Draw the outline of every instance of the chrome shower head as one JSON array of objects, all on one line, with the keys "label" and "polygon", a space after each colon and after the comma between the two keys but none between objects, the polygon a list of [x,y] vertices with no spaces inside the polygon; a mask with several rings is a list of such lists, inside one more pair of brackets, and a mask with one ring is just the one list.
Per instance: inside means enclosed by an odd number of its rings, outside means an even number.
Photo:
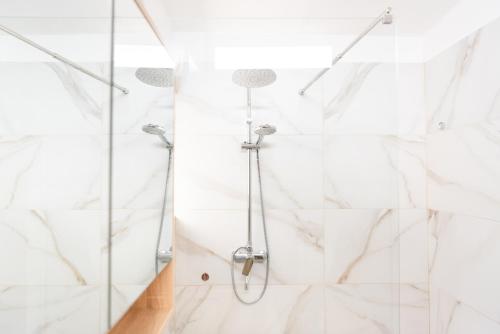
[{"label": "chrome shower head", "polygon": [[169,68],[138,68],[135,73],[136,77],[142,82],[150,86],[159,87],[169,87],[173,86],[174,79],[173,70]]},{"label": "chrome shower head", "polygon": [[267,69],[240,69],[233,72],[232,79],[233,82],[238,85],[247,88],[257,88],[266,86],[272,84],[276,79],[276,74],[273,70]]},{"label": "chrome shower head", "polygon": [[276,127],[273,126],[268,124],[264,124],[266,125],[262,125],[256,128],[256,130],[254,131],[257,135],[262,136],[274,134],[276,131]]},{"label": "chrome shower head", "polygon": [[163,136],[165,133],[166,132],[164,128],[159,125],[153,124],[146,124],[148,125],[144,125],[142,128],[143,131],[149,134],[155,134],[153,135]]},{"label": "chrome shower head", "polygon": [[256,128],[254,132],[259,136],[256,144],[257,146],[260,145],[264,137],[265,136],[274,134],[277,130],[276,127],[268,124],[264,124]]},{"label": "chrome shower head", "polygon": [[165,129],[159,125],[153,124],[147,124],[142,127],[142,130],[147,133],[159,136],[162,141],[166,144],[167,148],[173,148],[173,145],[169,142],[165,136]]}]

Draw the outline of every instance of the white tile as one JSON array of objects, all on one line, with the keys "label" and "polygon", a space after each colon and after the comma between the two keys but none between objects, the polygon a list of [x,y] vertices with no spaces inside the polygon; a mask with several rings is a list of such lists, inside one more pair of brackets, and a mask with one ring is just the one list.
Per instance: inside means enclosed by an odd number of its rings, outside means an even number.
[{"label": "white tile", "polygon": [[332,284],[351,283],[427,283],[427,221],[426,211],[410,209],[398,210],[383,209],[379,210],[363,210],[342,209],[340,210],[325,210],[325,281]]},{"label": "white tile", "polygon": [[456,128],[460,126],[479,122],[496,120],[500,119],[500,102],[499,98],[500,86],[500,64],[491,60],[500,58],[500,50],[497,46],[498,33],[500,29],[500,20],[491,24],[465,38],[443,53],[426,63],[425,75],[426,95],[428,103],[428,132],[438,131],[437,123],[445,122],[448,128]]},{"label": "white tile", "polygon": [[500,216],[500,191],[497,185],[500,184],[500,157],[498,153],[500,142],[500,135],[495,128],[482,124],[464,127],[459,129],[440,132],[429,136],[428,141],[428,183],[429,205],[431,209],[462,213],[499,220]]},{"label": "white tile", "polygon": [[[206,271],[210,276],[209,284],[231,284],[230,268],[231,254],[239,247],[246,245],[247,221],[247,213],[243,211],[188,210],[177,213],[176,250],[176,277],[178,284],[204,284],[201,279],[201,275]],[[268,210],[266,216],[270,256],[270,284],[293,284],[322,283],[323,271],[323,234],[322,213],[318,210],[296,210],[292,211],[276,210]],[[253,222],[253,245],[256,250],[265,250],[260,212],[254,211]],[[252,269],[251,284],[259,284],[263,283],[266,267],[262,264],[255,264]],[[240,288],[244,282],[241,274],[241,265],[237,264],[235,268],[235,278]]]},{"label": "white tile", "polygon": [[353,283],[388,283],[397,282],[399,278],[398,263],[398,249],[395,241],[398,230],[398,218],[397,211],[388,209],[376,210],[325,210],[325,281],[332,284]]},{"label": "white tile", "polygon": [[181,209],[245,209],[247,205],[247,170],[248,166],[247,155],[241,149],[242,138],[231,136],[185,136],[177,135],[176,140],[175,169],[176,173],[175,188],[175,200],[177,208]]},{"label": "white tile", "polygon": [[26,136],[24,137],[1,137],[0,142],[0,159],[2,163],[0,167],[0,181],[3,186],[0,192],[0,207],[5,208],[28,209],[36,208],[53,209],[101,209],[101,194],[104,171],[103,166],[103,144],[101,136]]},{"label": "white tile", "polygon": [[483,317],[489,318],[493,321],[500,322],[500,314],[498,306],[498,301],[500,297],[500,289],[497,284],[500,279],[500,271],[497,264],[500,258],[500,224],[495,221],[486,220],[469,216],[439,212],[435,212],[432,218],[430,228],[430,271],[431,293],[434,306],[440,308],[435,298],[439,298],[444,294],[464,305],[474,310]]},{"label": "white tile", "polygon": [[324,106],[324,133],[329,134],[394,134],[398,133],[397,87],[396,82],[397,77],[396,66],[392,64],[366,63],[368,64],[338,64],[325,75],[324,84],[325,89]]},{"label": "white tile", "polygon": [[347,333],[358,334],[394,334],[398,333],[399,325],[399,289],[397,285],[383,284],[357,285],[344,284],[339,285],[329,285],[326,289],[326,333],[331,334],[343,334]]},{"label": "white tile", "polygon": [[[282,284],[299,284],[322,283],[324,275],[324,234],[323,213],[319,210],[268,210],[266,214],[266,218],[271,256],[271,281]],[[255,230],[256,238],[262,245],[262,237],[260,225],[260,219],[255,219]]]},{"label": "white tile", "polygon": [[147,286],[155,277],[156,246],[159,230],[161,215],[161,209],[155,210],[113,210],[112,241],[112,274],[113,284],[122,285],[143,285]]},{"label": "white tile", "polygon": [[[195,284],[205,284],[201,279],[201,275],[206,272],[210,277],[208,284],[231,284],[230,269],[231,253],[238,247],[246,244],[246,219],[247,213],[243,211],[191,210],[177,210],[176,217],[175,253],[176,259],[176,284],[182,285]],[[253,269],[258,270],[260,265],[256,265]]]},{"label": "white tile", "polygon": [[[0,280],[1,284],[18,285],[78,285],[99,284],[101,277],[101,247],[103,243],[101,231],[106,222],[103,212],[90,210],[72,211],[5,210],[0,212],[0,236],[3,256],[0,257],[1,266],[8,269],[0,272]],[[15,258],[8,255],[16,254]]]},{"label": "white tile", "polygon": [[[2,76],[0,80],[0,109],[2,113],[0,125],[0,134],[5,135],[89,134],[102,134],[104,114],[109,113],[109,87],[102,83],[60,63],[5,63],[0,65]],[[85,64],[86,68],[104,76],[102,67],[96,64]]]},{"label": "white tile", "polygon": [[278,129],[278,133],[284,135],[321,134],[323,125],[323,85],[322,81],[316,83],[316,85],[310,88],[305,95],[302,96],[297,93],[303,86],[317,74],[317,70],[276,70],[277,78],[276,82],[269,86],[259,89],[252,90],[253,97],[252,102],[254,106],[254,124],[257,125],[266,123],[276,125]]},{"label": "white tile", "polygon": [[399,219],[399,226],[398,230],[399,240],[399,282],[404,283],[419,284],[428,282],[428,211],[423,209],[403,209],[398,211]]},{"label": "white tile", "polygon": [[[169,151],[157,136],[146,134],[132,134],[128,135],[116,135],[114,138],[113,161],[113,197],[112,204],[114,208],[127,209],[161,209],[162,203],[164,196]],[[168,203],[172,201],[172,192],[170,188],[167,198]],[[172,183],[173,178],[168,181]]]},{"label": "white tile", "polygon": [[428,317],[428,296],[426,286],[417,285],[377,284],[342,284],[340,285],[329,285],[326,289],[326,333],[331,334],[357,333],[364,334],[423,334],[428,333],[429,326]]},{"label": "white tile", "polygon": [[425,208],[425,182],[424,143],[420,137],[368,136],[326,136],[325,141],[325,207],[330,208]]},{"label": "white tile", "polygon": [[268,288],[267,293],[259,303],[250,306],[241,304],[234,296],[230,286],[205,286],[201,287],[181,286],[176,289],[175,334],[199,333],[214,334],[239,333],[246,334],[256,333],[269,334],[290,333],[299,334],[324,333],[323,288],[312,286],[272,286]]},{"label": "white tile", "polygon": [[424,64],[401,63],[397,65],[397,106],[398,112],[396,116],[399,124],[397,133],[404,135],[424,135],[426,132],[426,110],[425,87],[425,68]]},{"label": "white tile", "polygon": [[399,286],[399,331],[396,330],[395,333],[400,334],[429,334],[429,293],[427,284],[403,284]]},{"label": "white tile", "polygon": [[461,300],[453,297],[442,291],[431,291],[432,300],[431,307],[431,313],[430,334],[466,334],[470,333],[493,334],[499,333],[500,329],[500,325],[498,321],[490,318],[476,309],[465,303]]},{"label": "white tile", "polygon": [[[277,135],[269,137],[260,152],[260,156],[265,206],[270,209],[319,209],[323,207],[323,191],[322,140],[320,136],[286,136]],[[254,162],[254,198],[258,198],[257,170]]]},{"label": "white tile", "polygon": [[[243,138],[232,136],[177,136],[176,165],[176,202],[179,208],[202,209],[245,209],[248,205],[248,153],[240,148]],[[266,207],[270,209],[322,209],[322,177],[321,138],[317,136],[282,136],[276,135],[268,137],[260,153],[262,180]],[[258,203],[258,192],[256,154],[252,152],[252,167],[254,200]]]},{"label": "white tile", "polygon": [[101,305],[99,297],[100,290],[99,286],[74,287],[54,286],[33,286],[29,287],[11,286],[1,286],[0,291],[0,327],[1,333],[17,333],[21,334],[36,333],[60,333],[93,334],[101,333],[100,321],[104,314],[105,305]]},{"label": "white tile", "polygon": [[236,85],[232,81],[232,71],[220,71],[202,67],[196,71],[190,72],[180,76],[175,108],[176,112],[176,132],[183,135],[190,134],[196,134],[241,135],[246,133],[246,110],[247,98],[245,89]]},{"label": "white tile", "polygon": [[404,134],[425,134],[424,66],[420,64],[371,64],[338,64],[325,76],[324,119],[324,133],[329,134]]}]

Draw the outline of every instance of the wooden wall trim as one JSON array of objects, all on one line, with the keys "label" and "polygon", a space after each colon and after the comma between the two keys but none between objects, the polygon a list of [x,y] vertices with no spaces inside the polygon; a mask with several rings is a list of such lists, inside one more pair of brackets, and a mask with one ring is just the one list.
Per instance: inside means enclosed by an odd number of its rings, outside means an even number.
[{"label": "wooden wall trim", "polygon": [[115,325],[109,332],[109,334],[161,334],[165,326],[174,303],[173,293],[174,287],[174,262],[172,261],[157,277],[145,291],[141,295],[120,320]]}]

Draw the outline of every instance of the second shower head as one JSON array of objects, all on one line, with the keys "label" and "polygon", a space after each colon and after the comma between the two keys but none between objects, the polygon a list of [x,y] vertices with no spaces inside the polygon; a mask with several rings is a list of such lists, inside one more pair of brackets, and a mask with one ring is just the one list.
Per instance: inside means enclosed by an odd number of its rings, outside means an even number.
[{"label": "second shower head", "polygon": [[173,86],[174,77],[173,70],[169,68],[138,68],[135,73],[136,77],[143,83],[150,86],[158,87],[162,88],[163,87],[169,87]]},{"label": "second shower head", "polygon": [[167,148],[173,148],[173,146],[168,140],[165,136],[165,129],[159,125],[153,124],[147,124],[142,127],[142,130],[147,133],[159,136],[162,141],[166,144]]},{"label": "second shower head", "polygon": [[276,79],[276,74],[273,70],[267,69],[240,69],[233,72],[232,78],[233,82],[238,85],[247,89],[264,87],[269,85],[273,83]]},{"label": "second shower head", "polygon": [[256,128],[254,132],[259,136],[256,144],[257,146],[260,145],[264,137],[265,136],[274,134],[277,130],[276,127],[268,124],[264,124]]}]

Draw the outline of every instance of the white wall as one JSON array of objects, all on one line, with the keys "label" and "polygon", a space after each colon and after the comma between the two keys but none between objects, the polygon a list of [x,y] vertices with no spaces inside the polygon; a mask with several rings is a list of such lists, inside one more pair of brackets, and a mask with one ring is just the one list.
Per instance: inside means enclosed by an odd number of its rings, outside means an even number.
[{"label": "white wall", "polygon": [[[456,43],[437,56],[428,61],[425,66],[428,137],[427,141],[428,169],[428,205],[432,213],[430,221],[430,251],[432,267],[430,271],[431,303],[431,334],[450,333],[454,334],[474,332],[488,334],[498,333],[500,318],[498,303],[500,296],[498,263],[500,259],[500,193],[497,187],[500,183],[499,136],[500,102],[500,66],[497,61],[500,56],[498,40],[500,33],[500,20],[497,20]],[[439,122],[446,123],[446,129],[441,131],[436,127]]]}]

